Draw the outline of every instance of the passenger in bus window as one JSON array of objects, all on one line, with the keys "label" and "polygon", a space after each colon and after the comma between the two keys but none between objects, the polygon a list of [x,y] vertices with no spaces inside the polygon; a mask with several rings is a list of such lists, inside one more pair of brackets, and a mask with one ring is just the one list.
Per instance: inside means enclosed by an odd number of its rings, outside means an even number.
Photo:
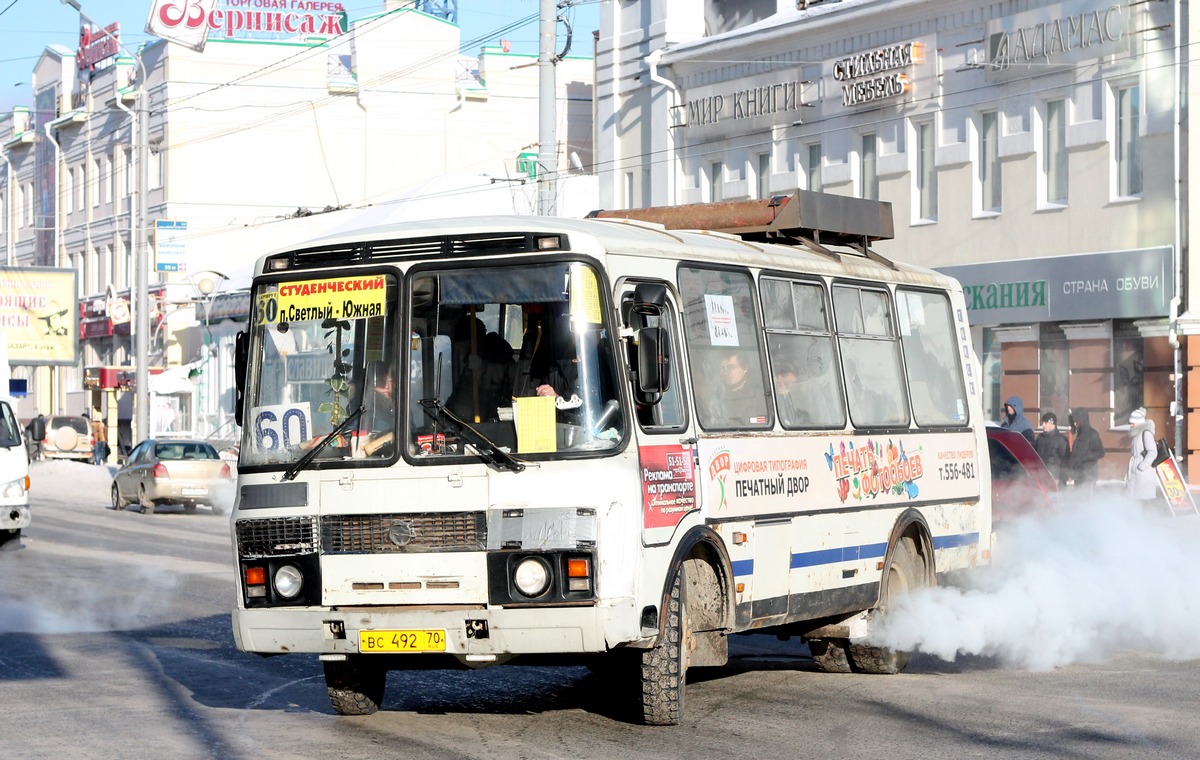
[{"label": "passenger in bus window", "polygon": [[724,357],[721,364],[723,385],[720,401],[720,417],[730,424],[745,424],[755,417],[764,415],[763,400],[755,391],[755,384],[750,381],[751,370],[745,352],[736,351]]},{"label": "passenger in bus window", "polygon": [[801,379],[793,391],[793,395],[798,397],[796,404],[798,422],[805,424],[818,424],[822,425],[837,424],[843,420],[841,398],[833,377],[830,351],[827,339],[812,338],[808,349]]},{"label": "passenger in bus window", "polygon": [[793,392],[799,380],[799,374],[795,362],[789,359],[781,359],[776,363],[774,377],[778,413],[782,422],[786,426],[796,424],[800,421],[797,414],[796,403],[793,397]]}]

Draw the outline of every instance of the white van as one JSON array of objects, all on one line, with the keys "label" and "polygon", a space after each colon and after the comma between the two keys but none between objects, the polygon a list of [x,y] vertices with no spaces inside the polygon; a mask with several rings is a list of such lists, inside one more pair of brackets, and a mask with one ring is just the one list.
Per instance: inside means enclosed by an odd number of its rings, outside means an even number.
[{"label": "white van", "polygon": [[21,530],[30,524],[31,517],[28,502],[28,493],[30,484],[29,471],[29,457],[20,426],[9,402],[0,399],[0,550],[19,549]]}]

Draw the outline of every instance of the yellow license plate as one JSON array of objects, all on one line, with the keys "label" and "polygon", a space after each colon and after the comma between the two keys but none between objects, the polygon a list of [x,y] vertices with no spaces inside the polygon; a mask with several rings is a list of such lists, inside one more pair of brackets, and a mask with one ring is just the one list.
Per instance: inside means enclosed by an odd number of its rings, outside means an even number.
[{"label": "yellow license plate", "polygon": [[359,632],[360,653],[444,652],[446,648],[445,630],[440,629],[420,629],[418,630],[384,630],[374,631],[364,630]]}]

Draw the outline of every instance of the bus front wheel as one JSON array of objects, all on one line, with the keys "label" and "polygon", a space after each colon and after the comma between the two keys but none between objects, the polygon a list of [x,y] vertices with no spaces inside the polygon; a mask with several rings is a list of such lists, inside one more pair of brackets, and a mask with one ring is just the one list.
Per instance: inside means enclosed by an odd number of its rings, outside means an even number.
[{"label": "bus front wheel", "polygon": [[387,672],[384,668],[373,667],[363,661],[362,656],[350,655],[347,660],[338,662],[323,662],[327,690],[331,704],[335,712],[340,715],[369,715],[375,713],[381,706],[386,683]]},{"label": "bus front wheel", "polygon": [[[888,574],[885,594],[874,614],[886,615],[890,607],[897,598],[919,587],[927,585],[929,573],[912,537],[905,535],[895,547]],[[874,674],[897,674],[906,667],[912,652],[894,650],[886,647],[852,643],[848,646],[851,665],[859,672]]]},{"label": "bus front wheel", "polygon": [[677,725],[683,715],[685,686],[688,657],[688,627],[683,568],[676,573],[666,604],[666,619],[663,632],[656,646],[641,653],[640,672],[643,722],[649,725]]}]

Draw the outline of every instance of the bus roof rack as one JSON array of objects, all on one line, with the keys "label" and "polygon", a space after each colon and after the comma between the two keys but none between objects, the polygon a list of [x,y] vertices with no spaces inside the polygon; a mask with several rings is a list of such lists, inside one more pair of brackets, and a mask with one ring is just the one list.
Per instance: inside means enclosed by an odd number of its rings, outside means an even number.
[{"label": "bus roof rack", "polygon": [[748,200],[620,210],[599,210],[589,213],[589,218],[630,219],[658,223],[671,230],[705,230],[732,233],[745,239],[784,243],[788,238],[814,242],[820,245],[840,245],[853,247],[869,258],[883,258],[868,249],[870,242],[894,238],[891,203],[796,189],[792,194],[776,195],[769,199]]}]

